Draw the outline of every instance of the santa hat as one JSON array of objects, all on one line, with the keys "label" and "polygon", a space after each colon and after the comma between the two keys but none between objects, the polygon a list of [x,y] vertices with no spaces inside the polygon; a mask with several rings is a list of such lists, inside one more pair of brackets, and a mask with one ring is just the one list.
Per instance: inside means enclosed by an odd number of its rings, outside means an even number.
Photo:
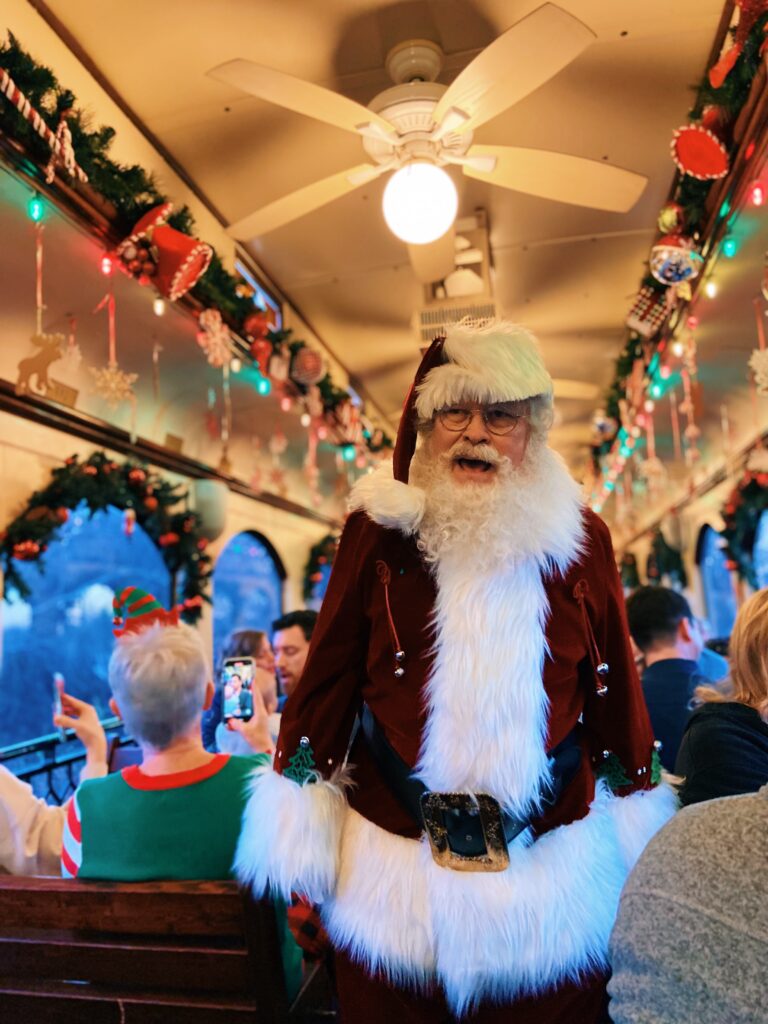
[{"label": "santa hat", "polygon": [[113,622],[113,634],[118,638],[127,633],[139,632],[152,625],[179,626],[179,609],[166,610],[153,595],[136,587],[130,586],[123,589],[113,600],[114,617]]},{"label": "santa hat", "polygon": [[406,400],[393,458],[395,479],[407,483],[410,463],[415,448],[417,419],[429,420],[435,411],[457,401],[468,400],[486,403],[522,400],[540,396],[551,402],[553,390],[552,380],[543,363],[537,341],[533,335],[523,327],[506,321],[494,320],[483,325],[459,324],[449,327],[444,338],[437,338],[424,355]]}]

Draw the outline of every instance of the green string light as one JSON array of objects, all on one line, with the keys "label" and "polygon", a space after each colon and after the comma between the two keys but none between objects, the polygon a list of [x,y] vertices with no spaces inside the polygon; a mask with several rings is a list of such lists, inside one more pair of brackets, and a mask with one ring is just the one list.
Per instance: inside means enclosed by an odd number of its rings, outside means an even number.
[{"label": "green string light", "polygon": [[39,194],[35,193],[29,200],[27,209],[29,216],[33,222],[38,223],[41,221],[45,213],[45,205]]}]

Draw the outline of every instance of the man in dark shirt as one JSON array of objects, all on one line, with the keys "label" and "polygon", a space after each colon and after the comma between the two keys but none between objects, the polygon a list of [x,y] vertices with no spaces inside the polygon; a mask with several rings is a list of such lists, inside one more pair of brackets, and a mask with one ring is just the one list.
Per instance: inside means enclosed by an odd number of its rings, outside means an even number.
[{"label": "man in dark shirt", "polygon": [[670,772],[674,770],[675,759],[690,711],[689,703],[695,687],[704,681],[699,674],[697,662],[704,645],[701,631],[686,599],[680,594],[668,588],[648,586],[639,588],[626,600],[631,638],[642,653],[645,666],[642,677],[642,685],[655,736],[663,744],[660,754],[662,765]]}]

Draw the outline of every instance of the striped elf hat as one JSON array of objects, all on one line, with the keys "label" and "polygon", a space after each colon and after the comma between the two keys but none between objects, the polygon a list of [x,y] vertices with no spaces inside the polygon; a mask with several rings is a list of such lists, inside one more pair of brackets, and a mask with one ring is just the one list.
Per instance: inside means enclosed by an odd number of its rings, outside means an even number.
[{"label": "striped elf hat", "polygon": [[179,609],[166,610],[152,594],[130,585],[113,598],[114,617],[113,622],[115,638],[130,632],[138,632],[154,624],[176,627],[179,623]]}]

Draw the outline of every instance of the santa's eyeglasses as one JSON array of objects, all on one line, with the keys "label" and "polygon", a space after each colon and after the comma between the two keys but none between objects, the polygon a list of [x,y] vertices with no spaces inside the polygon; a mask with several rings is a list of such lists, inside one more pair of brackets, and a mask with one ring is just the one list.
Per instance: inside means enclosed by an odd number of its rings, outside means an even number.
[{"label": "santa's eyeglasses", "polygon": [[453,432],[458,432],[465,429],[471,422],[476,412],[480,415],[488,431],[497,436],[504,436],[512,434],[517,430],[519,425],[526,417],[520,410],[519,405],[514,405],[494,404],[496,405],[470,407],[458,406],[449,406],[436,412],[436,417],[444,428]]}]

